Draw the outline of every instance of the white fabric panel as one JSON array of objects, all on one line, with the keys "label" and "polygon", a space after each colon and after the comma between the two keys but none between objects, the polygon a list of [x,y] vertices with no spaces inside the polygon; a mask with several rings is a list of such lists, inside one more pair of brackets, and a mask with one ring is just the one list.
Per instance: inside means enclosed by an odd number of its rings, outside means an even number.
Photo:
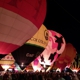
[{"label": "white fabric panel", "polygon": [[15,18],[13,18],[2,13],[1,15],[0,13],[0,23],[5,25],[8,26],[12,27],[13,24],[15,20]]},{"label": "white fabric panel", "polygon": [[5,15],[9,16],[13,18],[16,18],[18,14],[15,13],[6,9],[2,8],[2,12],[1,13]]},{"label": "white fabric panel", "polygon": [[31,26],[28,25],[16,19],[15,22],[15,24],[13,26],[14,28],[23,32],[28,33],[31,27]]},{"label": "white fabric panel", "polygon": [[1,37],[0,35],[0,41],[1,41],[14,44],[18,45],[22,45],[25,41],[32,37],[38,29],[37,28],[34,24],[25,18],[22,17],[15,13],[5,9],[1,8],[0,9],[0,33]]},{"label": "white fabric panel", "polygon": [[0,33],[7,35],[8,35],[10,30],[11,30],[11,27],[1,24],[0,25]]},{"label": "white fabric panel", "polygon": [[5,34],[4,34],[0,34],[0,41],[3,41],[4,43],[6,36]]}]

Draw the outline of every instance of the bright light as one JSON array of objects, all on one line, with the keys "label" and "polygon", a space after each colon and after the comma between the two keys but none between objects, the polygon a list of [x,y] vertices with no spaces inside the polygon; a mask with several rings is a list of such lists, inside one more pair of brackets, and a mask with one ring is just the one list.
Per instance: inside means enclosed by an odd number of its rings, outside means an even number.
[{"label": "bright light", "polygon": [[43,64],[44,68],[46,68],[46,64],[45,63]]},{"label": "bright light", "polygon": [[47,72],[51,69],[51,65],[46,71]]},{"label": "bright light", "polygon": [[41,68],[36,67],[38,66],[33,66],[34,72],[39,71],[40,73]]},{"label": "bright light", "polygon": [[68,65],[64,68],[70,68],[70,65]]},{"label": "bright light", "polygon": [[21,64],[21,67],[25,66],[24,65],[23,61]]},{"label": "bright light", "polygon": [[17,67],[16,69],[15,67],[15,71],[18,71]]},{"label": "bright light", "polygon": [[62,69],[58,68],[56,69],[56,73],[57,71],[61,72],[61,70]]},{"label": "bright light", "polygon": [[76,69],[72,69],[73,72],[78,72],[78,70]]},{"label": "bright light", "polygon": [[10,71],[12,71],[12,69],[7,69]]},{"label": "bright light", "polygon": [[37,71],[37,66],[33,66],[34,70],[34,72]]},{"label": "bright light", "polygon": [[6,71],[10,66],[11,65],[1,65],[4,70]]},{"label": "bright light", "polygon": [[42,72],[45,72],[45,70],[42,70]]}]

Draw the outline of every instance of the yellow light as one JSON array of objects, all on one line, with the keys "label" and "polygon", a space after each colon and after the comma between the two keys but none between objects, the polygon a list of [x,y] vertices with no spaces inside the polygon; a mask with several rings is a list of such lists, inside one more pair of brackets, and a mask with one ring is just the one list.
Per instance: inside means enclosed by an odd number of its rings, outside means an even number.
[{"label": "yellow light", "polygon": [[11,65],[1,65],[4,70],[6,71],[10,66]]}]

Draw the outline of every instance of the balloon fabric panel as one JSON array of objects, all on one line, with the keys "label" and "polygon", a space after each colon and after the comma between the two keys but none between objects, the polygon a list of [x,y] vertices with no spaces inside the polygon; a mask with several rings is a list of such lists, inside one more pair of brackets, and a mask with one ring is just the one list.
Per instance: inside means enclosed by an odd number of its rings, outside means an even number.
[{"label": "balloon fabric panel", "polygon": [[25,44],[18,49],[12,52],[12,54],[17,64],[18,63],[20,67],[23,62],[25,67],[29,65],[38,55],[39,57],[39,54],[45,49],[41,47],[28,44],[27,45]]},{"label": "balloon fabric panel", "polygon": [[53,33],[52,34],[55,38],[55,43],[58,44],[57,48],[57,52],[58,54],[62,54],[62,52],[63,52],[65,48],[66,42],[63,36],[59,33],[55,31],[51,30],[49,30]]}]

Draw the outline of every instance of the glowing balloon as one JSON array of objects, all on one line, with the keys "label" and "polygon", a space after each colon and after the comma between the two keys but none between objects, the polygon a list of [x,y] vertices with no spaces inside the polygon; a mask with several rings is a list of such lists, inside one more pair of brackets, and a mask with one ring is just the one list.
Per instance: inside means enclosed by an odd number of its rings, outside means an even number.
[{"label": "glowing balloon", "polygon": [[64,69],[68,64],[69,66],[75,57],[76,55],[76,50],[71,43],[67,43],[65,49],[61,55],[60,55],[55,64],[58,68]]},{"label": "glowing balloon", "polygon": [[55,62],[59,55],[60,54],[62,53],[65,47],[65,41],[62,35],[52,30],[48,30],[49,32],[49,40],[48,44],[46,48],[38,58],[37,58],[39,61],[38,65],[33,65],[33,64],[35,61],[35,59],[32,63],[32,64],[33,68],[35,66],[36,68],[37,71],[37,68],[41,68],[41,66],[39,66],[39,64],[43,65],[43,67],[45,67],[51,65]]},{"label": "glowing balloon", "polygon": [[32,37],[42,24],[44,20],[46,13],[46,0],[0,0],[0,54],[7,54],[13,51],[23,45],[26,41]]},{"label": "glowing balloon", "polygon": [[0,63],[2,67],[5,71],[13,64],[14,64],[15,60],[11,54],[12,53],[8,54],[0,60]]},{"label": "glowing balloon", "polygon": [[0,64],[5,65],[5,64],[8,65],[6,64],[10,65],[14,63],[15,61],[15,60],[11,53],[8,54],[0,60]]},{"label": "glowing balloon", "polygon": [[49,40],[48,44],[46,48],[39,57],[38,59],[39,59],[40,64],[41,64],[45,65],[43,64],[48,65],[52,65],[54,63],[58,56],[59,53],[60,55],[63,51],[65,47],[65,41],[62,35],[54,31],[50,30],[49,31]]},{"label": "glowing balloon", "polygon": [[10,65],[1,65],[4,70],[7,71],[8,68],[9,70]]},{"label": "glowing balloon", "polygon": [[[60,34],[54,31],[50,30],[55,38],[55,43],[57,43],[58,44],[56,53],[58,53],[54,56],[57,56],[56,59],[61,55],[65,48],[66,44],[64,37]],[[52,65],[50,65],[55,68],[57,67]],[[55,61],[56,61],[56,60],[55,59]],[[64,66],[64,65],[63,64],[63,66]]]},{"label": "glowing balloon", "polygon": [[[51,65],[54,60],[54,57],[56,53],[58,44],[57,45],[54,41],[54,36],[52,36],[52,34],[49,30],[49,40],[48,44],[46,48],[38,58],[38,59],[41,65],[42,64],[45,65],[43,64],[47,65]],[[52,56],[52,58],[49,57]]]},{"label": "glowing balloon", "polygon": [[20,65],[24,64],[23,65],[23,66],[21,67],[29,65],[37,56],[41,54],[47,45],[48,43],[48,33],[47,28],[43,25],[42,25],[36,34],[28,41],[22,46],[18,49],[13,52],[12,53],[12,54],[15,59],[17,64],[18,63]]},{"label": "glowing balloon", "polygon": [[[54,42],[55,40],[54,41],[54,36],[52,36],[52,34],[48,29],[49,35],[49,40],[48,44],[46,48],[42,53],[42,54],[35,59],[32,63],[32,66],[35,72],[37,69],[38,71],[42,69],[42,66],[40,65],[43,65],[43,69],[46,65],[52,65],[50,64],[54,61],[51,62],[51,60],[49,60],[49,57],[51,53],[55,54],[53,53],[56,52],[57,48],[58,45]],[[35,66],[35,62],[37,61],[37,64]],[[54,54],[54,56],[55,56],[55,55]],[[54,57],[53,58],[54,60]]]}]

